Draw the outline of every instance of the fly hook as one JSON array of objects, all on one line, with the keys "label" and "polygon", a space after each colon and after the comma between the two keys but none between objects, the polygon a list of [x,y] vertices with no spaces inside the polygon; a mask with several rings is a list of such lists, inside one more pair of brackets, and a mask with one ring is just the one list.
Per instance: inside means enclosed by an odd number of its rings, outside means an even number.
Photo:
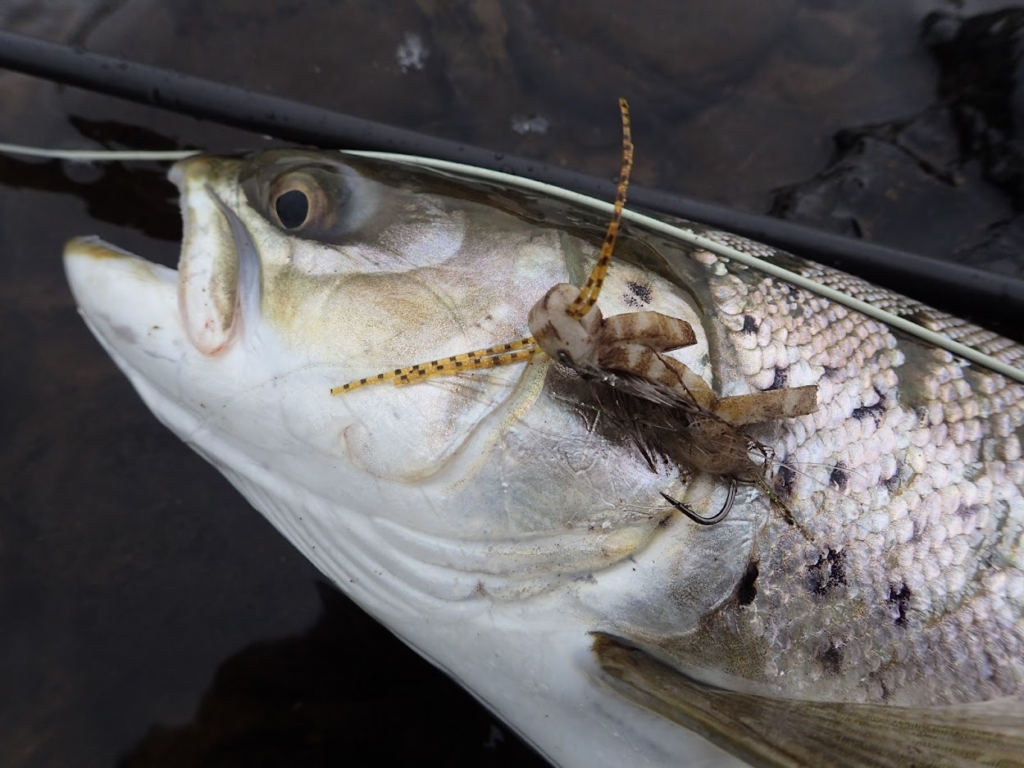
[{"label": "fly hook", "polygon": [[722,508],[718,513],[711,517],[704,517],[699,515],[686,505],[661,491],[661,496],[675,508],[697,524],[708,526],[714,525],[723,521],[731,510],[735,499],[737,487],[737,480],[731,477],[729,487],[727,498]]}]

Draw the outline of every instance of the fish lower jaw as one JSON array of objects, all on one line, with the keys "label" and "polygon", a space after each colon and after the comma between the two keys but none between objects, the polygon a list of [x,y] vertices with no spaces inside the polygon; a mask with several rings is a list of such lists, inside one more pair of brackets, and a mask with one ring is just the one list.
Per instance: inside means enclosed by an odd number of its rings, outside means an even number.
[{"label": "fish lower jaw", "polygon": [[187,353],[188,342],[183,331],[178,304],[178,271],[148,261],[94,237],[74,239],[66,245],[63,258],[68,281],[80,313],[99,340],[123,370],[134,370],[150,378],[167,375]]},{"label": "fish lower jaw", "polygon": [[137,343],[147,328],[169,329],[181,327],[177,298],[178,274],[176,270],[150,262],[136,255],[105,242],[97,237],[81,237],[69,241],[65,247],[63,257],[69,285],[81,313],[95,330],[101,331],[115,348]]},{"label": "fish lower jaw", "polygon": [[138,277],[171,285],[176,289],[179,277],[177,270],[151,262],[138,255],[103,240],[97,236],[82,236],[73,238],[65,245],[63,256],[66,270],[72,290],[77,300],[82,298],[78,289],[83,286],[83,279],[87,277],[90,268],[102,264],[120,264],[115,269],[136,271]]}]

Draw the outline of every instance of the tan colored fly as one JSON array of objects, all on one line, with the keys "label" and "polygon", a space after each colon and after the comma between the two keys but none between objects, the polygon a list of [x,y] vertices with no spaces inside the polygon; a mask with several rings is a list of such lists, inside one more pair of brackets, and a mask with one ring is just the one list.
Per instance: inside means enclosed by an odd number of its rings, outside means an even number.
[{"label": "tan colored fly", "polygon": [[741,431],[744,426],[810,414],[817,409],[817,387],[813,385],[719,398],[708,383],[683,363],[665,354],[696,343],[696,335],[688,321],[651,311],[632,312],[605,318],[597,304],[610,265],[622,218],[633,161],[633,147],[628,103],[620,98],[623,132],[623,156],[614,208],[597,261],[582,289],[570,284],[556,284],[532,308],[527,319],[531,337],[381,373],[334,387],[332,396],[375,383],[413,384],[431,377],[522,362],[542,353],[579,373],[583,378],[608,384],[618,391],[672,410],[677,415],[673,422],[681,427],[672,450],[661,451],[681,461],[692,470],[730,479],[729,494],[720,513],[704,518],[666,494],[661,494],[677,509],[700,524],[712,524],[723,520],[732,505],[737,483],[756,484],[778,503],[766,474],[772,451]]}]

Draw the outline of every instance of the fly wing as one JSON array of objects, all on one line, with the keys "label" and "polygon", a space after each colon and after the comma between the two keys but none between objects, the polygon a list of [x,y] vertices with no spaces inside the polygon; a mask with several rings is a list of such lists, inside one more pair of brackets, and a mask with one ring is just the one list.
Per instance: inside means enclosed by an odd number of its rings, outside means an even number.
[{"label": "fly wing", "polygon": [[715,414],[734,426],[744,426],[811,414],[818,409],[818,387],[814,385],[763,391],[745,395],[730,396],[720,400],[715,410]]},{"label": "fly wing", "polygon": [[726,691],[698,682],[625,641],[603,633],[595,633],[593,650],[606,682],[622,694],[699,734],[755,766],[796,768],[806,766],[876,766],[880,768],[987,766],[1024,766],[1024,697],[1020,696],[958,706],[928,708],[910,708],[871,704],[805,702]]}]

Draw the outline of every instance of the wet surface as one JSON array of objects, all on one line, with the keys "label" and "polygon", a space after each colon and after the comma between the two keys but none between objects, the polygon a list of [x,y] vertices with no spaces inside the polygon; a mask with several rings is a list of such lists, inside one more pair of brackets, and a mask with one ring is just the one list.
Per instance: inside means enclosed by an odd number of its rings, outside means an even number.
[{"label": "wet surface", "polygon": [[[200,765],[252,767],[329,766],[342,764],[405,765],[441,760],[448,765],[545,765],[522,742],[508,736],[486,711],[467,701],[464,692],[405,648],[389,632],[327,584],[319,584],[322,613],[315,626],[298,636],[256,643],[231,656],[219,666],[190,723],[178,726],[157,725],[119,762],[120,768],[157,768]],[[438,730],[451,732],[439,740]]]},{"label": "wet surface", "polygon": [[834,156],[813,179],[776,191],[771,214],[854,237],[880,241],[917,253],[934,252],[936,242],[942,244],[944,258],[982,269],[1019,278],[1022,273],[1020,212],[1024,206],[1024,159],[1017,127],[1024,103],[1018,72],[1024,41],[1024,9],[1010,8],[965,19],[946,13],[931,13],[921,22],[920,39],[937,64],[936,100],[918,113],[873,125],[845,129],[836,134]]},{"label": "wet surface", "polygon": [[[617,3],[468,1],[270,3],[125,0],[105,3],[5,2],[0,26],[312,103],[361,116],[611,177],[618,171],[617,95],[629,96],[634,114],[638,182],[757,212],[766,212],[1021,278],[1021,174],[1017,124],[1022,105],[1015,72],[1022,13],[985,3],[774,0],[756,5],[738,2],[634,2],[627,17]],[[92,233],[166,264],[175,263],[179,236],[173,191],[154,164],[94,167],[1,158],[0,163],[0,686],[0,766],[15,766],[370,765],[435,758],[451,765],[543,764],[469,697],[340,596],[324,590],[317,574],[216,472],[157,423],[80,322],[66,286],[58,254],[68,237]],[[0,136],[6,141],[55,147],[183,145],[220,150],[266,146],[258,137],[3,73]]]}]

